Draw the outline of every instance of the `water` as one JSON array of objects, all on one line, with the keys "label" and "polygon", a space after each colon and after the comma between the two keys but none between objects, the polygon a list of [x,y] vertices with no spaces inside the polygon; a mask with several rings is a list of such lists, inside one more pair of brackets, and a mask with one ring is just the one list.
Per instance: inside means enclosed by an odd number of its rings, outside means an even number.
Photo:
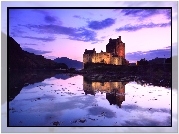
[{"label": "water", "polygon": [[[49,78],[38,78],[41,80],[36,80],[33,84],[25,83],[25,81],[21,82],[27,77],[22,77],[20,82],[15,82],[11,84],[10,88],[16,89],[17,92],[10,92],[9,113],[9,126],[171,126],[171,89],[162,87],[155,87],[151,85],[141,85],[134,82],[103,82],[105,83],[87,81],[84,77],[80,75],[72,76],[65,74],[61,74],[55,75],[51,74]],[[36,78],[41,76],[31,75]],[[11,78],[12,81],[16,78]],[[19,85],[16,88],[15,85]]]}]

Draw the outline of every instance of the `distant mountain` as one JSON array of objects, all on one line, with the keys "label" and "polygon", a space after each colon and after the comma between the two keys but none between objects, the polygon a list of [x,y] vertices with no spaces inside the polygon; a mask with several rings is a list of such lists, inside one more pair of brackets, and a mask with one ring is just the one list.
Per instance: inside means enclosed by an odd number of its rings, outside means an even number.
[{"label": "distant mountain", "polygon": [[54,59],[55,62],[60,63],[64,63],[70,68],[82,69],[83,67],[83,63],[79,61],[70,59],[66,57],[60,57],[62,58],[58,58]]},{"label": "distant mountain", "polygon": [[17,69],[15,70],[26,69],[57,69],[61,68],[66,69],[69,67],[66,64],[62,63],[57,63],[52,60],[44,58],[42,55],[36,55],[23,50],[22,49],[18,43],[11,37],[8,37],[9,44],[8,45],[9,66],[10,70]]},{"label": "distant mountain", "polygon": [[54,76],[56,79],[60,79],[65,80],[75,76],[77,75],[73,74],[74,75],[66,74],[57,74]]}]

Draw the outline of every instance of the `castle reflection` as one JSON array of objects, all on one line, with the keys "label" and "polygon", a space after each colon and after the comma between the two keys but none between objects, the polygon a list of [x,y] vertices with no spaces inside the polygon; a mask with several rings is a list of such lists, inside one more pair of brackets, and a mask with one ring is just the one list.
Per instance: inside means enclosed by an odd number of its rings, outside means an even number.
[{"label": "castle reflection", "polygon": [[90,94],[96,96],[94,95],[98,92],[101,92],[101,94],[106,93],[106,99],[109,101],[110,105],[115,105],[119,106],[120,109],[121,107],[121,105],[124,100],[125,102],[125,85],[129,82],[98,82],[92,81],[84,77],[83,78],[83,89],[85,93],[85,95]]}]

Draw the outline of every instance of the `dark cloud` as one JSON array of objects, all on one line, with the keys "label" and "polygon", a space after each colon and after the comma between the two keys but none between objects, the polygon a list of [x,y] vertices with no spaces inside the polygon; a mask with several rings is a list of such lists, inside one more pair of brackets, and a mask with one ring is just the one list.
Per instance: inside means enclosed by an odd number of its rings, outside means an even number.
[{"label": "dark cloud", "polygon": [[107,38],[106,37],[106,36],[102,36],[101,39]]},{"label": "dark cloud", "polygon": [[98,42],[97,40],[96,42],[92,42],[91,44],[97,44]]},{"label": "dark cloud", "polygon": [[25,46],[23,45],[28,46],[36,46],[38,44],[28,43],[21,43],[21,45],[22,45]]},{"label": "dark cloud", "polygon": [[156,112],[166,113],[167,114],[171,114],[171,110],[170,109],[162,108],[153,108],[149,110],[149,108],[144,108],[137,105],[130,104],[128,105],[124,105],[122,106],[123,110],[128,111],[128,112],[137,110],[138,111],[144,112],[148,112],[152,114]]},{"label": "dark cloud", "polygon": [[171,15],[171,10],[164,10],[163,13],[165,14],[166,18],[170,20],[172,16]]},{"label": "dark cloud", "polygon": [[82,18],[78,15],[75,15],[72,17],[80,19]]},{"label": "dark cloud", "polygon": [[99,30],[104,29],[111,26],[115,23],[115,19],[109,18],[106,19],[101,21],[92,21],[88,22],[88,27],[94,30]]},{"label": "dark cloud", "polygon": [[169,9],[124,9],[119,11],[121,11],[121,13],[122,13],[126,16],[134,17],[138,17],[139,20],[143,20],[149,17],[156,15],[161,14],[165,15],[167,19],[170,19],[171,17],[171,10]]},{"label": "dark cloud", "polygon": [[143,28],[149,28],[162,27],[166,27],[171,26],[171,22],[167,22],[169,23],[164,23],[156,24],[152,23],[146,24],[135,25],[131,25],[129,24],[124,26],[117,29],[116,30],[117,32],[126,31],[130,32],[137,31]]},{"label": "dark cloud", "polygon": [[22,49],[30,53],[33,53],[37,55],[43,55],[41,54],[51,53],[51,51],[48,51],[38,50],[31,48],[26,47],[22,48]]},{"label": "dark cloud", "polygon": [[80,19],[87,21],[89,21],[89,19],[84,17],[82,17],[78,15],[75,15],[72,17]]},{"label": "dark cloud", "polygon": [[[27,30],[23,28],[25,27],[20,27],[23,25],[19,24],[17,25],[19,26],[14,26],[10,31],[10,36],[13,37],[27,38],[40,41],[47,42],[54,41],[55,39],[55,37],[40,37],[26,36],[27,32],[24,32]],[[31,44],[26,43],[21,45],[37,45],[32,43]],[[36,30],[34,29],[30,29],[31,31],[36,32]]]},{"label": "dark cloud", "polygon": [[11,30],[11,27],[9,31],[11,37],[17,37],[22,35],[26,33],[28,32],[26,32],[22,29],[16,26],[13,26]]},{"label": "dark cloud", "polygon": [[91,43],[92,44],[102,43],[104,40],[100,39],[101,40],[97,40]]},{"label": "dark cloud", "polygon": [[27,38],[36,40],[40,40],[44,42],[50,42],[55,40],[55,38],[53,37],[39,37],[25,36],[20,36],[23,38]]},{"label": "dark cloud", "polygon": [[[97,35],[96,32],[89,30],[88,30],[84,28],[80,28],[66,27],[52,24],[48,25],[33,25],[30,24],[26,25],[22,25],[20,26],[24,26],[32,30],[36,30],[36,32],[46,34],[46,33],[53,34],[58,34],[65,35],[69,36],[69,39],[74,40],[82,41],[86,42],[95,41],[99,41],[96,38]],[[52,38],[51,40],[53,40]]]},{"label": "dark cloud", "polygon": [[156,120],[145,117],[142,117],[138,119],[135,119],[127,120],[121,124],[119,125],[124,126],[135,126],[133,127],[138,126],[136,127],[142,126],[140,127],[144,126],[143,127],[149,126],[151,127],[156,126],[160,127],[158,126],[163,126],[161,127],[166,126],[171,127],[171,116],[167,116],[169,117],[166,117],[165,121],[162,121],[162,122],[156,119]]},{"label": "dark cloud", "polygon": [[40,13],[44,15],[44,18],[45,22],[52,24],[53,23],[57,22],[57,21],[61,23],[59,24],[63,23],[61,21],[56,18],[58,17],[53,16],[48,12],[46,10],[40,9],[33,9],[32,11]]},{"label": "dark cloud", "polygon": [[57,17],[47,16],[49,15],[45,16],[45,18],[44,18],[47,23],[53,23],[57,21],[56,18]]},{"label": "dark cloud", "polygon": [[71,35],[70,35],[69,39],[74,40],[83,41],[88,42],[93,41],[97,41],[96,36],[97,36],[95,32],[90,30],[88,30],[84,28],[82,28],[75,30],[75,32]]},{"label": "dark cloud", "polygon": [[152,50],[144,52],[138,51],[139,52],[127,53],[126,55],[126,59],[133,61],[136,61],[144,58],[148,60],[150,60],[156,58],[156,57],[161,58],[167,58],[171,57],[171,48],[170,46],[164,49]]}]

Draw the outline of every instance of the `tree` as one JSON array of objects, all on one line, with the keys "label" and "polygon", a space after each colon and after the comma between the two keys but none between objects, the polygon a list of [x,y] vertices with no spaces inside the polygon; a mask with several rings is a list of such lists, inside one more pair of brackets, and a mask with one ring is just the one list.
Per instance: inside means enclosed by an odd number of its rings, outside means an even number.
[{"label": "tree", "polygon": [[172,59],[170,58],[172,57],[168,58],[165,60],[165,63],[171,63]]},{"label": "tree", "polygon": [[146,58],[142,59],[139,61],[137,61],[137,65],[148,65],[148,61],[146,60],[144,59]]},{"label": "tree", "polygon": [[69,71],[75,71],[77,69],[75,68],[70,68]]}]

